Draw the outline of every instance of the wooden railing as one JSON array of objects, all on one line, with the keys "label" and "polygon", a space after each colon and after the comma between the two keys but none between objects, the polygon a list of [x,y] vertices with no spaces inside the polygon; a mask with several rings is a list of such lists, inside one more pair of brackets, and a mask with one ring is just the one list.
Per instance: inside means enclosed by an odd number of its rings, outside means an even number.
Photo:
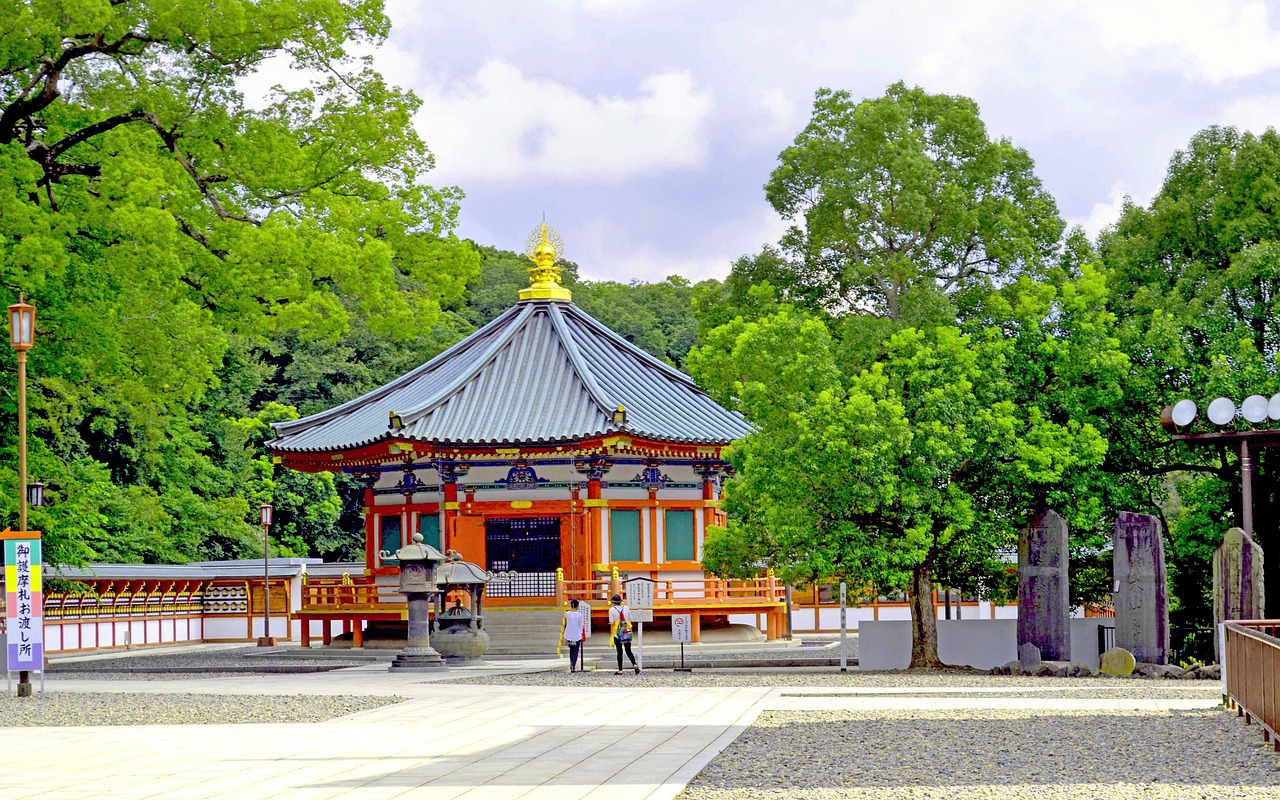
[{"label": "wooden railing", "polygon": [[356,579],[345,578],[339,579],[311,579],[303,586],[301,612],[320,612],[326,610],[350,610],[362,608],[380,608],[390,604],[404,605],[404,598],[395,585],[378,585],[363,577]]},{"label": "wooden railing", "polygon": [[[782,605],[785,601],[785,588],[773,575],[747,580],[723,580],[715,578],[666,579],[654,581],[654,606],[658,609],[667,608],[674,609],[700,607],[759,608]],[[391,605],[404,606],[404,598],[395,585],[378,585],[370,577],[311,578],[302,586],[301,613],[323,614],[328,611],[384,610]],[[567,606],[569,600],[577,599],[598,607],[606,605],[614,594],[625,594],[624,581],[617,577],[602,577],[594,580],[569,581],[561,578],[556,581],[555,602],[560,606]]]},{"label": "wooden railing", "polygon": [[[710,577],[702,579],[693,578],[658,580],[654,581],[654,609],[716,606],[757,607],[781,604],[785,599],[785,587],[773,576],[743,580],[724,580]],[[594,604],[602,601],[607,603],[613,594],[625,594],[620,579],[603,577],[598,579],[581,581],[557,580],[556,599],[558,605],[565,606],[572,598]]]},{"label": "wooden railing", "polygon": [[1227,702],[1244,718],[1245,724],[1252,724],[1255,720],[1263,727],[1264,740],[1272,743],[1274,749],[1280,753],[1280,741],[1277,730],[1280,725],[1280,636],[1280,620],[1255,620],[1251,621],[1233,621],[1225,623],[1226,677]]}]

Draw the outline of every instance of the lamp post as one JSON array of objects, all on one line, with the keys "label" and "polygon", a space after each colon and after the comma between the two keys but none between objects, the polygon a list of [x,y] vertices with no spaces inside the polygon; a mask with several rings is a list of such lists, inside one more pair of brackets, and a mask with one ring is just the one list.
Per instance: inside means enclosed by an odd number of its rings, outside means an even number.
[{"label": "lamp post", "polygon": [[11,347],[16,351],[18,364],[18,414],[19,436],[19,478],[20,482],[19,505],[19,529],[27,532],[26,408],[26,372],[27,352],[33,345],[35,313],[35,307],[25,302],[24,297],[20,294],[19,302],[8,307],[9,317]]},{"label": "lamp post", "polygon": [[[27,352],[33,344],[35,321],[35,307],[25,302],[24,296],[20,294],[18,303],[9,306],[10,344],[17,354],[18,372],[19,479],[20,483],[19,500],[19,528],[24,534],[27,530],[27,459],[26,436],[26,372]],[[19,670],[18,696],[31,696],[30,670]]]},{"label": "lamp post", "polygon": [[263,503],[260,508],[260,522],[263,529],[264,553],[264,587],[263,591],[264,621],[263,636],[258,639],[257,646],[274,646],[276,642],[270,634],[270,602],[269,579],[269,528],[272,523],[273,507],[270,503]]}]

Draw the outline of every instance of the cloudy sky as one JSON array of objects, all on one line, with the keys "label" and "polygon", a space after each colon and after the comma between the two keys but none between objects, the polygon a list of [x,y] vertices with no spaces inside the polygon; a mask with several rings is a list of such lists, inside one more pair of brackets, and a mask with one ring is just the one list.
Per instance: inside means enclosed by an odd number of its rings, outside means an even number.
[{"label": "cloudy sky", "polygon": [[387,0],[394,31],[375,61],[394,83],[413,89],[425,102],[416,122],[438,161],[433,183],[459,185],[465,192],[460,235],[516,251],[544,213],[565,239],[567,253],[589,278],[653,281],[675,273],[691,279],[725,276],[733,259],[776,240],[786,225],[765,202],[762,187],[782,150],[806,123],[817,87],[843,88],[858,96],[878,96],[895,80],[976,99],[992,136],[1006,136],[1029,152],[1064,216],[1093,232],[1112,221],[1125,194],[1145,203],[1159,187],[1170,155],[1206,125],[1228,124],[1259,132],[1280,119],[1280,12],[1252,0],[1120,2],[792,2],[621,0],[538,0],[443,2]]}]

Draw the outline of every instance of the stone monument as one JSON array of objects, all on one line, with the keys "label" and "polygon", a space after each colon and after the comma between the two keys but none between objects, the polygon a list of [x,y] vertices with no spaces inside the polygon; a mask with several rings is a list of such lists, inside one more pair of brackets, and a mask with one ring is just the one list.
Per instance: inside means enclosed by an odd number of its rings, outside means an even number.
[{"label": "stone monument", "polygon": [[1219,652],[1217,623],[1232,620],[1265,618],[1264,593],[1263,550],[1242,528],[1234,527],[1229,529],[1213,554],[1213,596],[1215,653]]},{"label": "stone monument", "polygon": [[1028,643],[1037,646],[1041,659],[1053,661],[1070,661],[1070,630],[1068,526],[1063,518],[1053,510],[1043,509],[1035,515],[1027,528],[1023,530],[1019,541],[1018,646]]},{"label": "stone monument", "polygon": [[1163,664],[1168,662],[1170,647],[1170,629],[1166,572],[1161,524],[1155,516],[1122,511],[1117,518],[1115,527],[1113,573],[1115,583],[1116,645],[1132,653],[1137,662]]},{"label": "stone monument", "polygon": [[398,653],[390,668],[394,671],[435,671],[447,669],[442,656],[430,644],[430,613],[432,601],[439,591],[435,574],[437,565],[445,560],[445,556],[433,547],[424,544],[422,533],[413,533],[413,542],[393,553],[381,551],[382,559],[397,558],[400,563],[400,591],[406,595],[408,610],[406,647]]}]

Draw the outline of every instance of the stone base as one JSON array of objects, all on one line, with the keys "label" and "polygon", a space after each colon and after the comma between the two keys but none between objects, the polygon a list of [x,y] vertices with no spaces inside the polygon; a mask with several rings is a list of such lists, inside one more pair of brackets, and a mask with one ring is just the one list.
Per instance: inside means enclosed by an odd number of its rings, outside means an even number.
[{"label": "stone base", "polygon": [[433,647],[414,647],[403,649],[393,661],[389,669],[393,671],[418,671],[422,672],[447,670],[447,666],[440,654]]},{"label": "stone base", "polygon": [[274,647],[278,645],[278,637],[259,637],[257,640],[257,647]]}]

